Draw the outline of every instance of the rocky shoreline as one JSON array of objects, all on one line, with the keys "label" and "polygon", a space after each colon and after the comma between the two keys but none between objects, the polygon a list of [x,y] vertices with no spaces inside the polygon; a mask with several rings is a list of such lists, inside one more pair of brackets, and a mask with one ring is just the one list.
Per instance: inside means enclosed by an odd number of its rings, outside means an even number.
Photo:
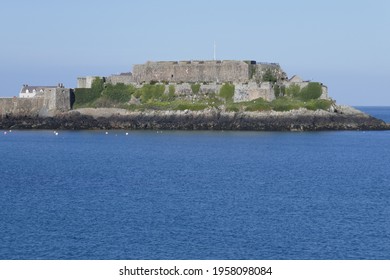
[{"label": "rocky shoreline", "polygon": [[351,107],[345,106],[338,106],[334,112],[330,112],[321,110],[313,111],[301,109],[284,112],[269,111],[265,112],[224,112],[216,110],[192,111],[145,111],[135,112],[122,109],[108,108],[93,109],[89,108],[74,110],[51,117],[27,116],[16,116],[8,115],[0,117],[0,129],[43,129],[86,130],[117,129],[187,130],[241,130],[264,131],[312,131],[335,130],[390,130],[390,124],[370,116]]}]

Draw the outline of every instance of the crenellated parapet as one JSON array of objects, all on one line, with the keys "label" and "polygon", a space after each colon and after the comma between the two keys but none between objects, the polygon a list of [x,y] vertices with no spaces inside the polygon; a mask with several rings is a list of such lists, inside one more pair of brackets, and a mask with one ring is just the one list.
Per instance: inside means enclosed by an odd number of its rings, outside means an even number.
[{"label": "crenellated parapet", "polygon": [[267,69],[276,75],[276,78],[283,79],[284,72],[283,71],[278,64],[270,63],[258,63],[252,60],[246,61],[224,60],[213,60],[211,61],[170,61],[148,62],[144,64],[140,64],[134,65],[132,74],[134,83],[147,83],[153,81],[163,81],[175,83],[186,82],[219,82],[224,83],[228,82],[233,83],[246,83],[253,79],[260,81],[266,73]]}]

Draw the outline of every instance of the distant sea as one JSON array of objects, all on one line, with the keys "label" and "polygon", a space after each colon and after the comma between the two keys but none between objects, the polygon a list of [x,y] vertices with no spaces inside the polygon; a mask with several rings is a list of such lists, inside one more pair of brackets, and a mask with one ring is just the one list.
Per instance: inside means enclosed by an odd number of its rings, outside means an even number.
[{"label": "distant sea", "polygon": [[[390,259],[390,131],[290,132],[176,131],[106,131],[63,131],[29,131],[0,131],[0,259]],[[359,107],[359,109],[390,122],[390,107]]]},{"label": "distant sea", "polygon": [[388,123],[390,123],[390,107],[384,106],[356,106],[355,108],[371,115],[375,117],[383,120]]}]

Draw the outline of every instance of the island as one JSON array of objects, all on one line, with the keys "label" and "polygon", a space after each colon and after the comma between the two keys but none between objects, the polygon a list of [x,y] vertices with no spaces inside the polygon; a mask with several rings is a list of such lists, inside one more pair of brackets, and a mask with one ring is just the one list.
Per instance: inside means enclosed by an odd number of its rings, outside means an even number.
[{"label": "island", "polygon": [[242,130],[265,131],[307,131],[330,130],[388,130],[390,125],[351,107],[339,105],[328,95],[328,88],[320,82],[304,80],[296,75],[289,78],[279,64],[259,62],[252,60],[243,61],[231,60],[213,60],[209,61],[160,61],[134,65],[133,71],[106,77],[91,76],[78,78],[76,89],[66,88],[61,83],[56,86],[35,86],[23,85],[18,97],[8,98],[0,98],[0,129],[129,129],[182,130]]}]

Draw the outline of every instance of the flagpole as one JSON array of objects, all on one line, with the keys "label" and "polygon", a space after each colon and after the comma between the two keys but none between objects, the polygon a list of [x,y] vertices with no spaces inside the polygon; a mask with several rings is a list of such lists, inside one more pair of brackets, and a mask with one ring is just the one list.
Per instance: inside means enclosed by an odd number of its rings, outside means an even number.
[{"label": "flagpole", "polygon": [[216,43],[214,40],[214,60],[216,60]]}]

